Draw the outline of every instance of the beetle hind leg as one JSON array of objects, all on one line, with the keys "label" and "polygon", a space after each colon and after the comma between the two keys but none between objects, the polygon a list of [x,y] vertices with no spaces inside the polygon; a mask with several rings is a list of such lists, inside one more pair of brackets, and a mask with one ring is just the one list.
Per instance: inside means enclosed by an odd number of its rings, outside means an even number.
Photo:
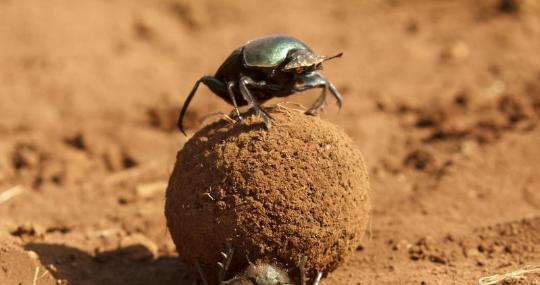
[{"label": "beetle hind leg", "polygon": [[225,284],[224,283],[225,279],[227,270],[229,269],[230,264],[232,260],[233,252],[234,251],[232,247],[229,243],[227,243],[225,252],[221,252],[222,260],[221,262],[218,262],[219,271],[218,274],[219,285]]},{"label": "beetle hind leg", "polygon": [[[300,285],[306,285],[307,281],[305,266],[307,259],[305,256],[303,256],[300,261],[298,265],[299,270],[300,274]],[[322,272],[318,272],[312,284],[313,285],[319,285],[322,278],[323,274]]]},{"label": "beetle hind leg", "polygon": [[323,274],[322,272],[318,272],[313,283],[313,285],[319,285],[322,278]]},{"label": "beetle hind leg", "polygon": [[225,89],[225,84],[219,80],[212,76],[204,76],[197,80],[192,89],[186,98],[181,110],[177,121],[177,125],[180,131],[185,135],[187,135],[183,126],[183,120],[189,106],[195,94],[198,89],[200,84],[202,83],[208,87],[214,92],[221,91]]},{"label": "beetle hind leg", "polygon": [[300,261],[298,265],[299,270],[300,274],[300,285],[306,285],[306,279],[305,264],[307,260],[308,259],[304,256],[303,256]]},{"label": "beetle hind leg", "polygon": [[201,281],[203,285],[208,285],[208,283],[206,277],[202,268],[199,261],[197,259],[196,263],[196,267],[199,274],[200,281]]}]

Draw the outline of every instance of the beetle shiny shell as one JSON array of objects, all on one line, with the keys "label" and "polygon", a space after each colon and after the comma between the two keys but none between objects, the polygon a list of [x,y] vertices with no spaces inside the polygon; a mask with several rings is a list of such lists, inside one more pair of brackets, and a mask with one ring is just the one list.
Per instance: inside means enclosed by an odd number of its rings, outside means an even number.
[{"label": "beetle shiny shell", "polygon": [[311,49],[303,43],[296,39],[288,36],[276,35],[278,36],[261,37],[248,42],[244,47],[243,52],[243,59],[246,66],[257,67],[276,67],[286,59],[289,52],[294,49],[301,50],[306,50],[312,53]]},{"label": "beetle shiny shell", "polygon": [[260,104],[275,97],[284,97],[313,88],[322,88],[321,94],[306,114],[315,115],[322,111],[326,103],[326,95],[328,90],[336,99],[339,107],[341,107],[343,98],[336,88],[320,71],[323,62],[342,55],[341,53],[329,57],[316,54],[303,42],[293,37],[281,35],[273,35],[258,38],[248,42],[244,45],[234,50],[218,69],[213,76],[206,75],[197,80],[191,91],[186,98],[178,119],[178,127],[185,134],[183,126],[183,119],[190,103],[200,84],[205,84],[214,93],[233,106],[238,119],[243,119],[240,112],[239,107],[248,106],[264,119],[265,126],[270,128],[272,117]]}]

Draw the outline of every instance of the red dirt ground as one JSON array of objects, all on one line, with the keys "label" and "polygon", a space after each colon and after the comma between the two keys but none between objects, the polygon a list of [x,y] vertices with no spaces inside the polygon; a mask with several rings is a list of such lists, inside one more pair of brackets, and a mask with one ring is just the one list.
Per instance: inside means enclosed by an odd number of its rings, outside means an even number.
[{"label": "red dirt ground", "polygon": [[[0,284],[32,281],[36,284],[189,284],[189,276],[176,257],[174,247],[166,229],[163,212],[164,189],[178,150],[187,139],[174,129],[177,111],[193,84],[201,75],[212,73],[232,50],[255,36],[282,32],[302,39],[320,54],[332,54],[343,50],[344,58],[326,63],[325,73],[342,91],[346,101],[340,113],[331,101],[323,116],[344,128],[363,152],[370,172],[374,206],[371,230],[356,253],[322,284],[476,284],[481,277],[540,264],[540,7],[536,0],[429,1],[425,0],[343,1],[224,1],[140,0],[50,1],[0,0],[0,237],[9,236],[41,262],[37,267],[50,273],[35,280],[32,262],[17,253],[1,255]],[[190,110],[188,121],[192,131],[200,127],[203,116],[218,111],[228,112],[232,109],[202,87]],[[308,104],[316,99],[317,91],[287,99]],[[538,275],[524,280],[499,284],[539,284]],[[0,253],[11,251],[2,237]]]}]

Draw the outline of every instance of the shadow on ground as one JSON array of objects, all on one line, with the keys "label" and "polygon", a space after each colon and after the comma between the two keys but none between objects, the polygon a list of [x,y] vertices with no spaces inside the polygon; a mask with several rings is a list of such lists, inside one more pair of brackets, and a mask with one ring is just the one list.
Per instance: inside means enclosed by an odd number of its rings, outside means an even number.
[{"label": "shadow on ground", "polygon": [[58,280],[66,280],[67,284],[96,285],[104,284],[113,285],[119,284],[148,285],[190,285],[194,283],[187,268],[175,257],[160,257],[156,259],[144,260],[134,259],[126,255],[136,252],[138,256],[150,255],[148,249],[141,245],[137,245],[100,253],[93,256],[76,248],[58,244],[30,243],[25,246],[25,250],[31,250],[37,253],[42,263],[50,269],[52,275]]}]

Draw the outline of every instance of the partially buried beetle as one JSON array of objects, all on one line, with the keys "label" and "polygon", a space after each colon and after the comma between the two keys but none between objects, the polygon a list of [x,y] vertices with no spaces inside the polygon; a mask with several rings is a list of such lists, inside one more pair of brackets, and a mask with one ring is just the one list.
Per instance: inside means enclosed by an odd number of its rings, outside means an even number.
[{"label": "partially buried beetle", "polygon": [[340,108],[343,100],[335,86],[326,79],[320,71],[324,61],[341,56],[342,52],[333,56],[323,56],[316,54],[304,43],[293,37],[278,35],[257,38],[234,50],[213,76],[204,76],[197,81],[186,99],[179,116],[178,127],[185,134],[183,119],[190,103],[200,84],[205,84],[214,93],[223,99],[234,107],[238,119],[243,119],[238,108],[247,105],[254,110],[256,114],[262,116],[266,126],[271,127],[271,116],[259,105],[274,97],[285,97],[294,93],[314,88],[322,88],[321,94],[313,105],[306,113],[311,115],[315,115],[321,112],[326,102],[326,94],[328,89],[336,99]]},{"label": "partially buried beetle", "polygon": [[[222,252],[223,262],[218,263],[219,268],[218,285],[297,285],[307,285],[307,278],[304,266],[306,262],[306,258],[304,258],[300,261],[299,268],[299,279],[297,284],[292,282],[288,272],[276,261],[266,261],[258,260],[254,263],[250,263],[248,267],[241,273],[226,281],[226,274],[232,260],[233,250],[228,244],[226,252]],[[319,285],[323,274],[320,271],[316,276],[312,284],[313,285]],[[200,267],[198,267],[201,279],[204,285],[208,285],[206,278]]]}]

